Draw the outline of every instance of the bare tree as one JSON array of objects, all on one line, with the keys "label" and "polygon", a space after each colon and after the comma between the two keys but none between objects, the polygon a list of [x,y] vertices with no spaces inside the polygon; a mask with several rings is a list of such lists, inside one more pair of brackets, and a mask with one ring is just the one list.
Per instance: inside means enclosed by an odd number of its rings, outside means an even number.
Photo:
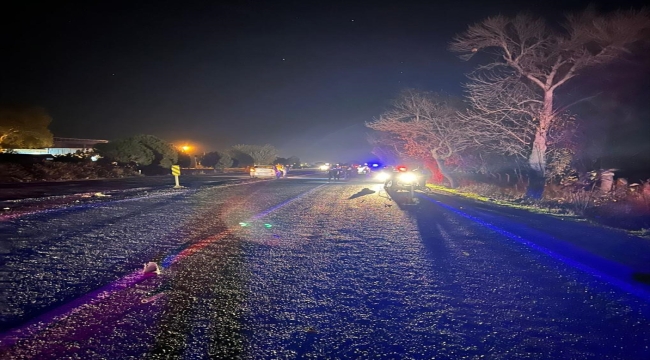
[{"label": "bare tree", "polygon": [[459,116],[460,101],[438,94],[413,90],[404,90],[393,104],[392,108],[387,111],[374,121],[366,123],[366,127],[389,134],[395,150],[411,157],[423,159],[433,158],[444,177],[448,180],[451,186],[455,187],[456,183],[445,162],[453,156],[458,154],[473,144],[469,131]]},{"label": "bare tree", "polygon": [[[601,16],[590,8],[576,15],[569,15],[563,29],[557,30],[542,19],[520,14],[513,18],[504,16],[491,17],[471,26],[463,33],[454,37],[450,47],[452,51],[461,53],[461,58],[467,60],[483,50],[492,57],[489,63],[482,64],[470,78],[469,90],[471,103],[477,107],[474,117],[486,112],[493,123],[504,131],[511,131],[511,153],[518,153],[525,149],[527,141],[532,143],[528,149],[528,161],[531,168],[540,175],[544,174],[549,143],[549,132],[566,109],[555,104],[556,90],[581,73],[584,69],[613,62],[628,53],[633,45],[646,36],[645,32],[650,26],[650,22],[647,10],[635,11],[621,11]],[[495,94],[485,90],[491,89],[503,89]],[[515,84],[512,80],[518,80],[520,84]],[[504,107],[499,111],[501,101]]]},{"label": "bare tree", "polygon": [[258,145],[252,145],[240,144],[233,146],[233,149],[240,151],[250,156],[253,160],[255,165],[268,165],[272,164],[274,160],[278,157],[278,152],[276,148],[271,145],[267,144],[262,146]]},{"label": "bare tree", "polygon": [[[469,108],[466,112],[460,114],[464,121],[471,124],[471,128],[476,135],[475,140],[480,146],[481,150],[492,153],[525,158],[529,156],[536,131],[536,119],[542,108],[543,100],[540,94],[536,92],[526,83],[521,81],[515,72],[502,70],[488,73],[475,72],[467,76],[472,80],[465,85]],[[547,158],[557,151],[564,152],[574,145],[576,126],[575,117],[566,110],[562,112],[558,110],[554,120],[549,127],[547,135]]]},{"label": "bare tree", "polygon": [[533,120],[541,108],[542,99],[525,84],[521,82],[517,75],[512,72],[495,70],[489,73],[476,72],[469,75],[471,81],[465,85],[469,109],[460,115],[466,122],[471,124],[476,135],[475,140],[483,149],[495,153],[525,157],[530,153],[530,148],[535,132],[535,124]]},{"label": "bare tree", "polygon": [[377,157],[382,163],[393,163],[397,162],[401,155],[402,155],[400,149],[404,148],[403,147],[402,141],[391,133],[385,132],[377,132],[375,133],[369,134],[367,139],[372,148],[371,153]]}]

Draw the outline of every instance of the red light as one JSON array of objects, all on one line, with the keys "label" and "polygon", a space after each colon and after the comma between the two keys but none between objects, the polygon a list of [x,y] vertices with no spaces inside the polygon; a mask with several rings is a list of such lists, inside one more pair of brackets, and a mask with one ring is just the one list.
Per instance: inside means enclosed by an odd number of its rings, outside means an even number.
[{"label": "red light", "polygon": [[397,169],[400,172],[406,172],[407,170],[406,166],[398,166]]}]

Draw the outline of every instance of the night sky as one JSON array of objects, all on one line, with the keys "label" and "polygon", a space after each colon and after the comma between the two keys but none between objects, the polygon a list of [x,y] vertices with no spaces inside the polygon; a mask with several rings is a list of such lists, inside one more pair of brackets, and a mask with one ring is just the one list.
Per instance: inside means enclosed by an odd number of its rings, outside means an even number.
[{"label": "night sky", "polygon": [[[157,135],[171,142],[187,141],[203,144],[204,150],[221,149],[237,143],[274,144],[284,156],[296,155],[307,161],[330,160],[358,160],[369,152],[364,123],[379,115],[401,88],[410,87],[460,94],[464,75],[477,64],[463,62],[446,49],[453,35],[488,16],[498,14],[511,15],[523,10],[558,19],[567,11],[583,10],[589,1],[564,1],[552,6],[549,1],[470,2],[466,1],[319,2],[243,1],[217,5],[213,2],[171,1],[139,2],[55,2],[17,1],[3,9],[0,102],[19,102],[45,107],[53,118],[51,128],[55,136],[112,139],[142,133]],[[619,2],[594,2],[602,9],[638,7],[644,2]],[[620,90],[638,98],[638,86],[618,86]],[[633,114],[644,112],[631,104]],[[613,99],[627,96],[620,92]]]}]

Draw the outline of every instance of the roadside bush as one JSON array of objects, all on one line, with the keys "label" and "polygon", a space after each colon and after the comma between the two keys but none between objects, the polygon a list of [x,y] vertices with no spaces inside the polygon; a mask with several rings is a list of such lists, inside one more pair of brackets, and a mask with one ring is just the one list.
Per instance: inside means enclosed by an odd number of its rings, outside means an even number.
[{"label": "roadside bush", "polygon": [[519,189],[515,186],[501,186],[493,184],[477,182],[462,182],[460,188],[463,191],[474,193],[485,197],[502,200],[517,200],[523,198],[525,194],[525,188]]},{"label": "roadside bush", "polygon": [[76,151],[78,152],[73,154],[59,155],[54,157],[54,162],[58,162],[81,163],[90,161],[89,158],[91,155],[91,153],[85,153],[78,151]]},{"label": "roadside bush", "polygon": [[0,163],[0,183],[7,183],[29,181],[33,181],[34,179],[33,174],[28,171],[25,165],[21,164],[9,163]]},{"label": "roadside bush", "polygon": [[129,168],[119,167],[108,164],[99,164],[88,161],[84,162],[67,162],[44,161],[32,164],[26,163],[0,163],[0,183],[7,183],[15,182],[48,181],[75,180],[88,179],[111,178],[117,178],[129,176],[136,176],[139,174],[134,170]]},{"label": "roadside bush", "polygon": [[34,164],[32,168],[32,172],[36,178],[44,180],[68,180],[75,179],[79,172],[78,166],[70,166],[66,163],[50,162],[44,162],[40,163]]},{"label": "roadside bush", "polygon": [[521,206],[532,207],[551,213],[560,214],[572,214],[579,215],[599,223],[614,227],[632,230],[650,229],[650,180],[633,186],[628,186],[626,181],[621,181],[621,185],[614,191],[605,192],[601,190],[598,173],[593,171],[571,178],[567,177],[560,183],[550,183],[546,185],[543,198],[539,200],[532,200],[525,197],[525,186],[516,186],[499,185],[464,179],[461,183],[459,190],[465,197],[479,198],[483,197],[492,200],[501,200]]}]

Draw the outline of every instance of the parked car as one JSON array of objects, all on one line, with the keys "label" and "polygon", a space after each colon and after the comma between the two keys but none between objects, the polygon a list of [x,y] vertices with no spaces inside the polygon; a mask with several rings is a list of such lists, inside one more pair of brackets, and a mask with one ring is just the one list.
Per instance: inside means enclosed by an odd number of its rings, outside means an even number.
[{"label": "parked car", "polygon": [[277,178],[279,174],[275,166],[271,165],[258,165],[253,167],[252,167],[250,171],[250,176],[253,178]]}]

